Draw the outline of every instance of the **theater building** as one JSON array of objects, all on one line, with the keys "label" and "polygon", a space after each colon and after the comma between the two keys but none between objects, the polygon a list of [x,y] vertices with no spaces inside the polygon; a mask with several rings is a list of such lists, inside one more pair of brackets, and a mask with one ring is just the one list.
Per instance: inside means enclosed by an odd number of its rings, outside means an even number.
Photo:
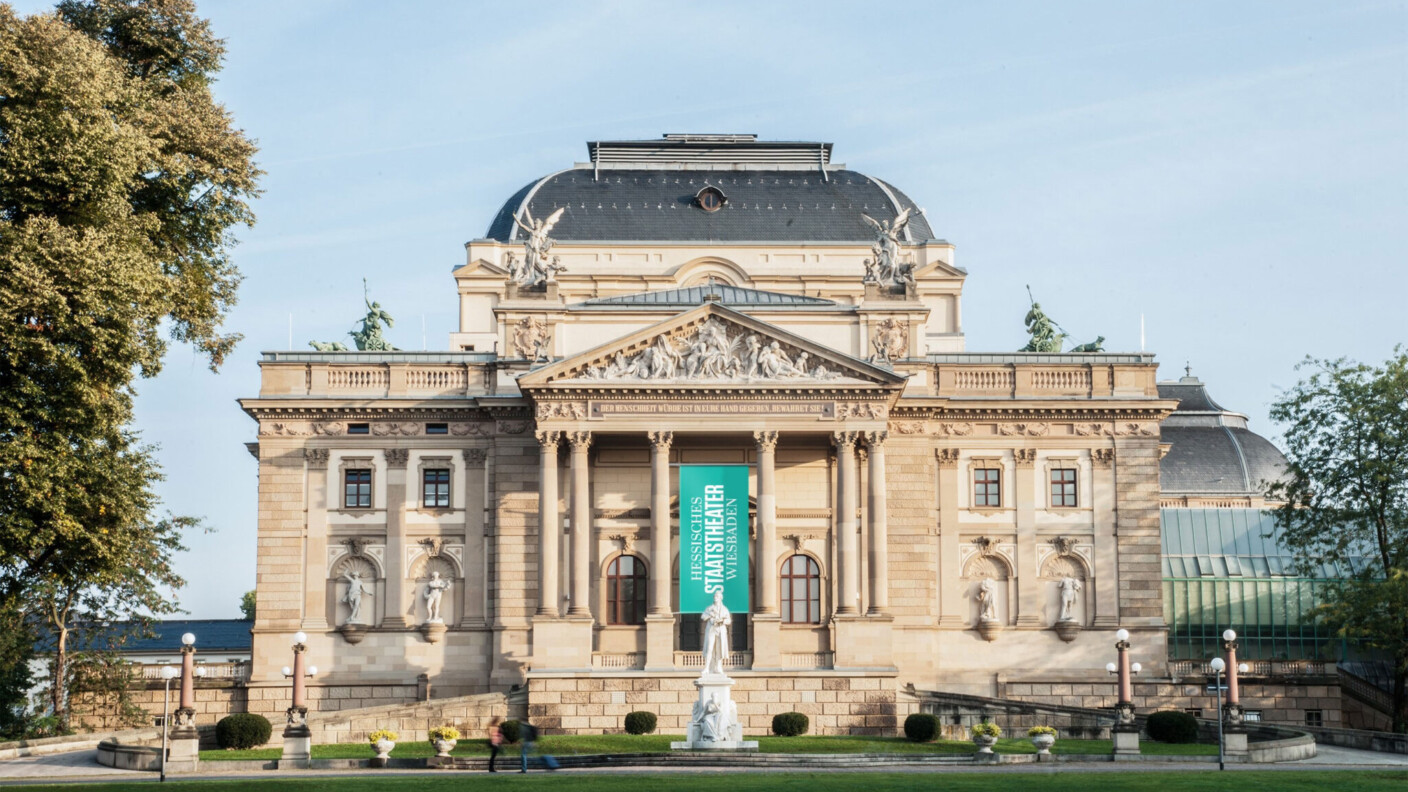
[{"label": "theater building", "polygon": [[987,694],[1035,679],[1106,684],[1116,629],[1127,628],[1146,679],[1167,674],[1168,652],[1161,558],[1161,424],[1180,403],[1159,390],[1153,354],[968,352],[960,305],[967,272],[915,202],[897,187],[831,161],[831,144],[672,134],[659,140],[588,143],[589,160],[531,181],[509,198],[452,274],[461,316],[448,351],[264,352],[259,395],[240,403],[258,424],[259,496],[257,613],[250,687],[282,697],[292,634],[306,631],[311,662],[329,670],[311,683],[314,706],[329,709],[381,695],[389,700],[507,690],[524,692],[534,721],[567,732],[617,730],[626,711],[654,710],[665,731],[684,727],[701,661],[698,614],[680,612],[679,464],[747,465],[748,612],[735,612],[729,672],[745,729],[762,733],[775,712],[802,710],[819,733],[891,732],[907,710],[906,688]]}]

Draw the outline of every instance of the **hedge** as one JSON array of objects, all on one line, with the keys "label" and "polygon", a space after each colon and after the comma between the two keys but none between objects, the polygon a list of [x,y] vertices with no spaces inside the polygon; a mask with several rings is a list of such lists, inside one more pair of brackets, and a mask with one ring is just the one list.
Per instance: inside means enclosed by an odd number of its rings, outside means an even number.
[{"label": "hedge", "polygon": [[657,717],[655,713],[646,711],[635,711],[628,713],[625,717],[624,724],[626,732],[633,735],[640,735],[653,733],[656,729]]},{"label": "hedge", "polygon": [[499,726],[501,735],[505,743],[517,743],[521,736],[521,725],[519,721],[515,720],[505,720]]},{"label": "hedge", "polygon": [[269,741],[272,733],[272,723],[262,715],[251,713],[237,713],[226,716],[217,722],[215,731],[217,744],[224,749],[247,749],[264,744]]},{"label": "hedge", "polygon": [[908,716],[904,723],[904,732],[907,739],[916,742],[929,742],[934,740],[939,736],[940,726],[938,717],[928,713],[915,713]]},{"label": "hedge", "polygon": [[1146,725],[1149,736],[1154,740],[1167,743],[1195,743],[1198,737],[1198,723],[1194,716],[1186,712],[1169,710],[1153,713],[1148,717]]},{"label": "hedge", "polygon": [[775,715],[772,721],[772,733],[777,736],[788,737],[804,735],[809,731],[809,719],[807,715],[799,712],[786,712]]}]

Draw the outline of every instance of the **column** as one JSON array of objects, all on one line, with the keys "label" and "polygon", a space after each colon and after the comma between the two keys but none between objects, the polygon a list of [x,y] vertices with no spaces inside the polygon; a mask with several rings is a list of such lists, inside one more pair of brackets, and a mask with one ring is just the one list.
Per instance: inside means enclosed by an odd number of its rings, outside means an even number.
[{"label": "column", "polygon": [[1016,623],[1019,628],[1039,629],[1045,626],[1042,622],[1041,592],[1036,563],[1037,545],[1035,518],[1037,491],[1035,473],[1036,449],[1014,449],[1016,469],[1014,494],[1016,511],[1016,530],[1017,534],[1016,559],[1017,595],[1012,609],[1016,616]]},{"label": "column", "polygon": [[965,628],[967,602],[964,597],[960,581],[962,572],[960,564],[959,519],[958,501],[960,493],[959,488],[969,484],[960,481],[958,464],[960,457],[960,450],[953,448],[935,448],[937,477],[939,516],[939,556],[937,588],[939,595],[939,626],[957,629]]},{"label": "column", "polygon": [[888,613],[888,549],[886,481],[884,444],[888,436],[887,431],[872,431],[866,433],[866,442],[869,449],[869,467],[868,474],[870,533],[869,564],[870,576],[869,606],[868,615],[882,615]]},{"label": "column", "polygon": [[409,448],[390,448],[383,451],[387,463],[386,484],[386,562],[387,579],[385,587],[386,611],[385,623],[394,629],[412,626],[406,611],[405,582],[405,517]]},{"label": "column", "polygon": [[590,617],[589,590],[590,568],[589,563],[592,514],[589,486],[589,449],[592,439],[591,432],[571,432],[568,436],[571,447],[571,584],[569,617]]},{"label": "column", "polygon": [[669,455],[674,433],[667,431],[657,431],[647,434],[651,445],[651,557],[649,569],[650,611],[646,618],[647,644],[646,670],[666,670],[674,667],[674,618],[670,600],[671,584],[670,477]]},{"label": "column", "polygon": [[329,499],[327,470],[330,453],[327,448],[305,448],[303,453],[307,468],[307,499],[305,573],[304,587],[305,595],[302,628],[306,630],[324,630],[328,628],[326,599],[327,559],[327,511]]},{"label": "column", "polygon": [[463,502],[464,506],[464,582],[462,594],[461,626],[480,628],[486,625],[486,563],[489,553],[489,542],[485,528],[486,520],[486,478],[488,449],[480,447],[462,449],[462,455],[465,466]]},{"label": "column", "polygon": [[557,448],[562,434],[558,431],[537,431],[536,437],[540,445],[539,493],[538,600],[537,617],[557,618],[560,614],[558,558],[560,543]]},{"label": "column", "polygon": [[839,615],[853,615],[857,613],[858,585],[858,559],[856,514],[857,506],[857,474],[855,448],[859,433],[847,431],[832,433],[838,460],[837,487],[837,517],[836,521],[839,576],[840,585],[835,613]]},{"label": "column", "polygon": [[778,595],[779,580],[775,566],[776,553],[776,506],[775,453],[778,437],[778,432],[754,431],[754,438],[757,445],[757,533],[755,549],[758,602],[756,606],[756,615],[777,614],[780,607]]}]

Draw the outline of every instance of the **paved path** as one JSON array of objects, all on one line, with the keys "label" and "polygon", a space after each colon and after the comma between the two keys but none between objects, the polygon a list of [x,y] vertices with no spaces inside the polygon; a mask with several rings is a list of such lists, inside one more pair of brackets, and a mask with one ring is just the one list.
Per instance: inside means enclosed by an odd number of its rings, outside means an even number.
[{"label": "paved path", "polygon": [[[639,775],[683,773],[702,774],[814,772],[953,773],[1100,773],[1181,771],[1216,772],[1216,766],[1206,763],[1157,762],[1132,763],[1072,762],[1068,763],[1035,763],[985,766],[963,765],[899,765],[869,768],[710,768],[661,766],[578,769],[562,771],[572,774]],[[128,780],[156,780],[156,773],[112,769],[96,764],[96,749],[0,761],[0,786],[30,783],[38,781],[57,782]],[[1408,767],[1408,756],[1321,745],[1315,758],[1293,762],[1254,765],[1242,764],[1227,765],[1229,771],[1283,770],[1392,769]],[[241,778],[309,777],[330,778],[364,775],[365,770],[339,771],[249,771],[226,773],[212,772],[220,763],[207,761],[199,774],[173,776],[180,780],[207,780]],[[444,776],[446,771],[384,769],[375,771],[379,775],[427,775]]]}]

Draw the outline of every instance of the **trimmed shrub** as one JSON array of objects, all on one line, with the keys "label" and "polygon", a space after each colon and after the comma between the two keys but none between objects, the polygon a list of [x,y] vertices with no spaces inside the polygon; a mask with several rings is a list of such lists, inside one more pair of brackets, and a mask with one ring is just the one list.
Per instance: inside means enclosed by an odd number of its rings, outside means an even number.
[{"label": "trimmed shrub", "polygon": [[216,743],[223,749],[247,749],[267,743],[272,733],[272,723],[262,715],[252,713],[239,713],[226,716],[216,723]]},{"label": "trimmed shrub", "polygon": [[625,729],[628,734],[636,735],[651,734],[656,730],[657,718],[656,713],[644,711],[636,711],[626,714],[624,722]]},{"label": "trimmed shrub", "polygon": [[521,735],[521,725],[519,721],[515,720],[505,720],[499,726],[500,732],[505,743],[515,743],[519,742]]},{"label": "trimmed shrub", "polygon": [[809,729],[809,719],[807,715],[799,712],[787,712],[774,715],[771,728],[774,735],[784,737],[800,736],[806,734]]},{"label": "trimmed shrub", "polygon": [[907,739],[916,742],[929,742],[934,740],[939,736],[940,726],[938,717],[928,713],[915,713],[909,715],[904,722],[904,732]]},{"label": "trimmed shrub", "polygon": [[1180,711],[1161,711],[1152,714],[1147,718],[1146,728],[1151,739],[1167,743],[1193,743],[1197,741],[1198,733],[1197,719],[1191,714]]}]

